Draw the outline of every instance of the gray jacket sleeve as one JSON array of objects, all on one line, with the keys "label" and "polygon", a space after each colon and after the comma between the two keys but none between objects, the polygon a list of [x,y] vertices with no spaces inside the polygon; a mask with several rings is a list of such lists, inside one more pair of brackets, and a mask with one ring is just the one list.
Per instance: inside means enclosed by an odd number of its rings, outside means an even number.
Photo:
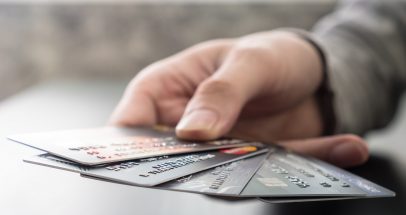
[{"label": "gray jacket sleeve", "polygon": [[323,19],[314,27],[312,34],[317,43],[324,51],[327,61],[328,75],[331,87],[335,95],[333,102],[337,123],[335,133],[354,133],[362,135],[369,130],[382,127],[388,124],[394,115],[399,98],[406,87],[406,0],[347,0],[339,3],[336,11]]}]

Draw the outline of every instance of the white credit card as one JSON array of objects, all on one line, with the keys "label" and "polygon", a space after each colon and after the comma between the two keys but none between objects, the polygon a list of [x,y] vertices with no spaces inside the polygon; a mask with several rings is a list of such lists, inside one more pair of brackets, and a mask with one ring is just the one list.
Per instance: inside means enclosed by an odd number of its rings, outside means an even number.
[{"label": "white credit card", "polygon": [[[54,155],[85,165],[97,165],[121,161],[168,155],[190,153],[219,149],[252,145],[254,142],[246,141],[237,139],[227,138],[203,142],[178,140],[173,130],[167,127],[159,126],[155,127],[132,128],[112,127],[108,127],[78,130],[60,131],[42,133],[24,134],[14,135],[7,137],[11,140],[42,150]],[[257,145],[261,143],[255,143]]]}]

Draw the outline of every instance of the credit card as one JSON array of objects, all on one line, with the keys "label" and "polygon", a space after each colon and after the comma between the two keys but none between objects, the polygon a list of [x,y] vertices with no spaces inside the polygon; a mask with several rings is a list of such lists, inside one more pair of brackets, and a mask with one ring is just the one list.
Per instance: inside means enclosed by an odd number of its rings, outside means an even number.
[{"label": "credit card", "polygon": [[362,197],[391,197],[395,195],[394,192],[344,170],[314,158],[304,156],[292,153],[285,150],[278,150],[269,156],[262,166],[253,177],[239,196],[252,197],[273,197],[280,200],[284,197],[341,197]]},{"label": "credit card", "polygon": [[[330,164],[317,159],[311,158],[307,158],[308,160],[307,165],[319,172],[324,172],[324,175],[334,175],[343,180],[348,181],[348,183],[354,184],[356,186],[361,190],[364,191],[366,197],[395,197],[396,193],[388,189],[370,181],[366,179],[351,173],[345,170]],[[296,156],[292,156],[299,162],[304,160],[302,157]]]},{"label": "credit card", "polygon": [[359,197],[355,196],[353,197],[336,197],[327,196],[323,197],[277,197],[261,198],[257,198],[261,201],[267,203],[288,203],[305,202],[324,201],[343,200],[355,199],[360,198],[366,198],[363,196]]},{"label": "credit card", "polygon": [[[185,175],[171,181],[157,185],[151,188],[206,194],[218,196],[235,197],[256,197],[265,202],[275,203],[313,201],[340,200],[358,198],[393,197],[395,193],[374,183],[332,165],[311,157],[300,155],[284,150],[279,147],[270,145],[269,148],[269,153],[258,155],[246,158],[192,174]],[[83,172],[88,172],[88,167],[84,166],[47,154],[33,157],[25,161],[33,163],[72,171],[81,173],[85,177],[105,181],[129,185],[134,185],[134,183],[123,182],[123,180],[115,180],[114,176],[110,177],[103,177],[93,174],[83,174]]]},{"label": "credit card", "polygon": [[139,186],[154,186],[175,179],[221,165],[267,152],[269,149],[258,146],[246,146],[234,148],[224,149],[214,151],[194,153],[185,155],[165,156],[134,160],[107,165],[92,167],[77,164],[68,160],[48,154],[44,154],[23,160],[30,163],[48,166],[71,171],[77,172],[81,174],[127,184]]},{"label": "credit card", "polygon": [[238,196],[266,158],[268,154],[262,154],[230,163],[215,168],[190,175],[185,176],[157,186],[154,188],[187,192],[226,196]]},{"label": "credit card", "polygon": [[172,129],[162,126],[148,128],[134,128],[108,127],[92,129],[61,131],[41,133],[13,135],[8,137],[11,140],[42,150],[54,155],[85,165],[97,165],[115,162],[167,155],[191,153],[226,148],[246,146],[251,145],[252,142],[237,139],[225,138],[217,140],[202,142],[178,140]]}]

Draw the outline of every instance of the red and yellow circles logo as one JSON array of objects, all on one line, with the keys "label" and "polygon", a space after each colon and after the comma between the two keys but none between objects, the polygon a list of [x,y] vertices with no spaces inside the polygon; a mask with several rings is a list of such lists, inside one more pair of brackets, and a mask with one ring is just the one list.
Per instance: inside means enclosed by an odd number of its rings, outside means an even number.
[{"label": "red and yellow circles logo", "polygon": [[159,125],[154,125],[153,128],[154,130],[162,132],[171,132],[175,130],[173,129],[175,128],[171,127],[164,125],[163,125],[157,124]]},{"label": "red and yellow circles logo", "polygon": [[247,154],[247,153],[257,151],[257,147],[253,146],[244,146],[246,147],[242,147],[227,149],[221,150],[222,153],[238,155]]}]

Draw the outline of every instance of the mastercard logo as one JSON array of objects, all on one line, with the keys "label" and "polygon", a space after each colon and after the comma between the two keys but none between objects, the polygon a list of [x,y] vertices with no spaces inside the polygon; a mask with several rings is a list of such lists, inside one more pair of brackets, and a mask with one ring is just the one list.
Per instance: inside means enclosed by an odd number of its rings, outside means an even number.
[{"label": "mastercard logo", "polygon": [[152,127],[154,130],[162,132],[170,132],[174,130],[173,128],[165,125],[156,125]]},{"label": "mastercard logo", "polygon": [[242,147],[227,149],[221,150],[222,153],[238,155],[246,154],[252,152],[257,151],[257,147],[253,146],[244,146],[246,147]]}]

